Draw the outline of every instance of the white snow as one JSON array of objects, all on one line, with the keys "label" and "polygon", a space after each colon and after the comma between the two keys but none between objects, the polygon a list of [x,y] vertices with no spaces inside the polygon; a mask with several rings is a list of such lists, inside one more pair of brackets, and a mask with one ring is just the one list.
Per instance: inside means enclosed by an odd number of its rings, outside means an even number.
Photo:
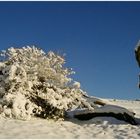
[{"label": "white snow", "polygon": [[[28,121],[24,121],[11,119],[1,119],[0,124],[0,138],[12,138],[16,139],[21,138],[27,139],[28,138],[33,139],[31,138],[36,138],[40,139],[47,138],[53,139],[54,138],[58,139],[59,138],[63,139],[68,138],[70,139],[75,138],[86,139],[90,138],[94,139],[94,138],[98,139],[99,138],[103,139],[106,138],[111,139],[109,138],[116,139],[135,139],[135,138],[139,139],[140,137],[140,125],[132,125],[127,123],[123,121],[118,120],[112,117],[97,117],[88,121],[80,121],[76,119],[69,120],[65,121],[57,121],[40,119],[34,118]],[[125,107],[126,109],[134,111],[136,113],[137,121],[140,122],[140,101],[116,100],[111,99],[107,99],[105,100],[111,104],[118,105],[122,107]]]}]

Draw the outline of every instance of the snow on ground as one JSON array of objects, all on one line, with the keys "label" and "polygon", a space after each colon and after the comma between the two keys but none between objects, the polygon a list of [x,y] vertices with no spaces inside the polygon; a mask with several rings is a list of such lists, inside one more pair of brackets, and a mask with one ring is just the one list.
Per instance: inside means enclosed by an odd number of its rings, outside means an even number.
[{"label": "snow on ground", "polygon": [[[135,125],[127,124],[126,122],[117,120],[117,119],[110,117],[97,117],[93,119],[88,121],[80,121],[75,119],[62,121],[56,121],[56,122],[52,120],[37,119],[35,118],[29,121],[16,120],[8,119],[1,119],[0,122],[0,138],[12,138],[16,139],[21,138],[27,139],[28,138],[33,139],[31,138],[36,138],[40,139],[47,138],[53,139],[54,138],[59,138],[63,139],[68,138],[70,139],[75,138],[82,138],[80,139],[89,138],[100,138],[105,139],[114,138],[118,139],[123,138],[128,138],[126,139],[133,138],[140,138],[140,125]],[[140,101],[117,100],[110,99],[105,99],[108,103],[121,106],[134,111],[136,114],[137,121],[139,121],[140,123]]]}]

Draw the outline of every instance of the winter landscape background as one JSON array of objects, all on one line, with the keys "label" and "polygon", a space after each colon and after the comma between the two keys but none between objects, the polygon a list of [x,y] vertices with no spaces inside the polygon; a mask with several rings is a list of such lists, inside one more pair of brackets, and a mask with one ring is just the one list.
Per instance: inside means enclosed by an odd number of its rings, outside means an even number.
[{"label": "winter landscape background", "polygon": [[134,51],[137,43],[140,38],[140,33],[139,29],[140,21],[139,17],[140,13],[140,2],[0,2],[0,40],[1,38],[0,47],[0,63],[0,138],[52,138],[109,138],[114,138],[118,139],[122,138],[140,138],[140,96],[138,86],[138,76],[139,70]]}]

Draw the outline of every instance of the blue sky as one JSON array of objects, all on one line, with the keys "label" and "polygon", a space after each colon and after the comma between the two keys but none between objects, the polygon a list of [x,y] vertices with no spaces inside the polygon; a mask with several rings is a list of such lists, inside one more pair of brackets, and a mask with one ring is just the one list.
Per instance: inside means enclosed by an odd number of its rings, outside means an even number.
[{"label": "blue sky", "polygon": [[81,82],[82,88],[84,90],[90,95],[106,98],[131,99],[140,98],[140,92],[137,85],[138,83],[138,77],[139,69],[135,60],[134,49],[140,37],[140,2],[96,2],[91,2],[0,2],[0,49],[5,49],[9,47],[21,47],[27,45],[36,45],[45,50],[46,51],[51,50],[66,54],[66,67],[72,67],[76,73],[76,74],[72,76],[75,80]]}]

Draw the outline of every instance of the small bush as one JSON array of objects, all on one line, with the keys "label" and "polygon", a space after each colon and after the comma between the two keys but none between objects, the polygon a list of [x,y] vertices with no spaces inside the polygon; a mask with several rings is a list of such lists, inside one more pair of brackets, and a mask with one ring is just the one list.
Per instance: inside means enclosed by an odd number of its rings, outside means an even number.
[{"label": "small bush", "polygon": [[64,111],[77,108],[87,108],[92,109],[91,105],[89,104],[83,96],[86,93],[80,89],[80,83],[75,81],[69,77],[74,73],[72,70],[64,67],[65,62],[65,58],[51,51],[46,54],[44,51],[35,47],[27,47],[29,46],[21,48],[10,48],[5,51],[1,51],[0,74],[0,108],[1,116],[3,116],[26,120],[31,118],[32,116],[36,116],[44,118],[49,118],[58,119],[64,117]]}]

